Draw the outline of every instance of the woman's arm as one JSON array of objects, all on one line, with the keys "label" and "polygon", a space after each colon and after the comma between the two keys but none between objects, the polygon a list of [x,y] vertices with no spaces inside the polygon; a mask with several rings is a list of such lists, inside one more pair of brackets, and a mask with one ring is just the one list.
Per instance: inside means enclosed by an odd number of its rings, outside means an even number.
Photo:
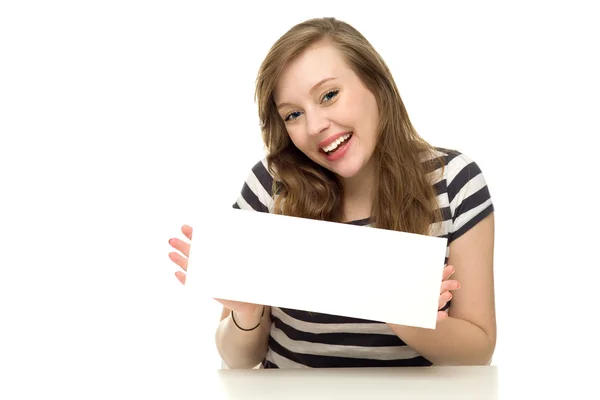
[{"label": "woman's arm", "polygon": [[436,365],[486,365],[490,363],[496,346],[496,323],[493,266],[494,232],[494,217],[492,213],[450,244],[450,253],[448,263],[456,268],[452,278],[460,282],[461,288],[453,292],[451,307],[448,311],[448,317],[438,322],[435,330],[388,324],[397,335],[409,346]]},{"label": "woman's arm", "polygon": [[248,331],[240,329],[234,322],[231,315],[231,310],[224,306],[220,322],[216,332],[215,338],[217,349],[222,359],[227,366],[232,369],[253,368],[257,366],[264,358],[268,349],[268,340],[271,322],[271,314],[270,307],[265,306],[264,311],[264,315],[260,318],[264,307],[257,307],[257,311],[249,314],[242,314],[234,313],[235,321],[242,329],[250,329],[261,323],[256,329]]}]

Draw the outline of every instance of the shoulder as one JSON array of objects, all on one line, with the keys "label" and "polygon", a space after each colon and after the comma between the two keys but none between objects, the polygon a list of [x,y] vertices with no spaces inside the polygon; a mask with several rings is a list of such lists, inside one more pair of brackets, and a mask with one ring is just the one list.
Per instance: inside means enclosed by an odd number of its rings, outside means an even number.
[{"label": "shoulder", "polygon": [[475,160],[468,155],[458,150],[435,147],[433,154],[429,154],[421,159],[426,166],[428,173],[434,173],[438,182],[443,181],[449,189],[459,189],[474,179],[483,179],[483,174],[479,166]]},{"label": "shoulder", "polygon": [[486,178],[478,163],[469,155],[457,150],[436,148],[444,160],[445,168],[443,175],[443,180],[445,184],[449,209],[452,220],[452,228],[450,234],[451,241],[459,237],[494,211],[494,206]]},{"label": "shoulder", "polygon": [[272,191],[274,176],[269,170],[266,158],[263,158],[255,163],[249,170],[238,197],[236,201],[233,205],[233,208],[250,210],[262,212],[270,212],[273,204]]}]

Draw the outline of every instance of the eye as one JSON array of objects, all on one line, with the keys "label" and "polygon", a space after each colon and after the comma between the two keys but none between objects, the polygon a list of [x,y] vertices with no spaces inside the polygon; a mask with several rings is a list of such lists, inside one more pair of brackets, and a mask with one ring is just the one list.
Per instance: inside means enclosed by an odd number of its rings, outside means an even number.
[{"label": "eye", "polygon": [[322,98],[322,102],[330,101],[332,99],[339,93],[339,90],[335,89],[337,90],[332,90],[326,93]]},{"label": "eye", "polygon": [[290,121],[290,120],[298,118],[300,116],[300,112],[296,112],[298,111],[288,114],[285,118],[284,121]]}]

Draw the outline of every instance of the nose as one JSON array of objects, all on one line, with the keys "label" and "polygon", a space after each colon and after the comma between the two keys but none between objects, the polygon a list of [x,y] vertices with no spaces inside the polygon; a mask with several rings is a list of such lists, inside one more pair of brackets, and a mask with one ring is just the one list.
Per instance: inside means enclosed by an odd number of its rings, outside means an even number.
[{"label": "nose", "polygon": [[330,126],[330,122],[323,110],[315,109],[310,112],[306,111],[307,131],[310,136],[315,136],[320,134]]}]

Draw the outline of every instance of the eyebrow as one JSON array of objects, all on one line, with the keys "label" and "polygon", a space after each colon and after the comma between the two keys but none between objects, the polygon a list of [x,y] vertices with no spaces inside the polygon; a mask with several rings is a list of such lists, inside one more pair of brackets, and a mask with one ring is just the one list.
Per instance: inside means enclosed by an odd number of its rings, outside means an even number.
[{"label": "eyebrow", "polygon": [[[336,79],[335,77],[328,77],[323,79],[318,82],[310,89],[309,93],[311,93],[311,94],[322,85],[328,81]],[[290,106],[292,104],[286,103],[280,103],[277,108],[278,110],[286,106]]]}]

